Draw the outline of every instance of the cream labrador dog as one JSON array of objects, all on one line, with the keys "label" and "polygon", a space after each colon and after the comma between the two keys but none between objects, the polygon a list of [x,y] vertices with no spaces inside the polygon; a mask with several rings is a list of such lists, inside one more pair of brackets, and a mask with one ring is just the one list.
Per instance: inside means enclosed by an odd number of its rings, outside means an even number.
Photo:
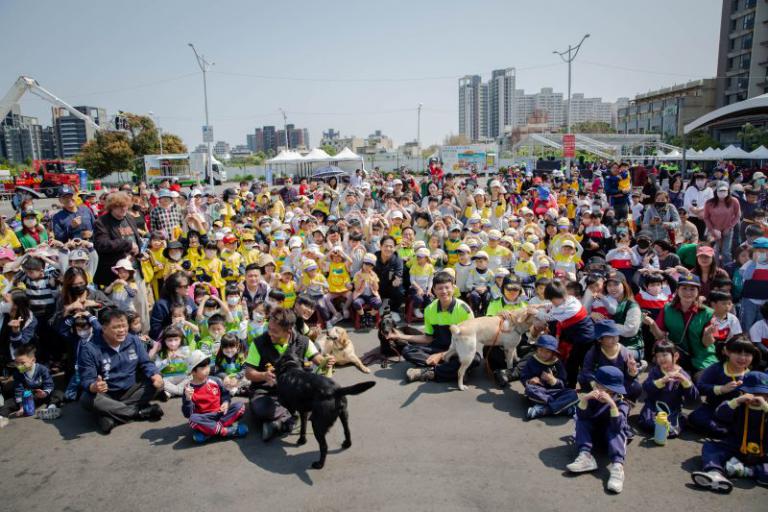
[{"label": "cream labrador dog", "polygon": [[355,353],[353,344],[346,330],[340,327],[333,327],[324,335],[320,335],[316,342],[320,350],[323,355],[332,355],[335,359],[335,366],[350,364],[355,365],[362,373],[370,373],[369,367],[365,366]]},{"label": "cream labrador dog", "polygon": [[466,387],[463,381],[466,371],[474,358],[474,354],[482,348],[478,345],[493,346],[501,346],[504,351],[508,367],[511,367],[516,352],[516,348],[520,342],[522,335],[530,329],[534,322],[536,312],[535,308],[530,307],[505,312],[498,316],[472,318],[450,328],[452,335],[450,347],[444,354],[442,359],[447,360],[456,354],[460,362],[460,367],[458,371],[458,388],[465,391]]}]

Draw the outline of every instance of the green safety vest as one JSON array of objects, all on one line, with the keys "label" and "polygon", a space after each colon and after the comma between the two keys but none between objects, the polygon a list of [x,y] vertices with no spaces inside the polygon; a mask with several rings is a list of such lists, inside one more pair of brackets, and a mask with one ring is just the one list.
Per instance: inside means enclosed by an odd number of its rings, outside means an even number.
[{"label": "green safety vest", "polygon": [[[630,310],[634,308],[639,308],[639,305],[635,302],[631,300],[623,300],[618,306],[613,316],[614,322],[618,324],[624,324],[627,315]],[[642,335],[642,330],[638,328],[638,332],[634,335],[630,337],[620,337],[620,343],[626,347],[643,352],[644,343]]]},{"label": "green safety vest", "polygon": [[665,326],[670,339],[678,348],[689,356],[694,369],[699,370],[706,368],[717,361],[714,343],[706,348],[702,343],[703,330],[711,320],[713,312],[710,308],[704,307],[691,318],[687,329],[685,328],[684,315],[670,303],[664,306]]}]

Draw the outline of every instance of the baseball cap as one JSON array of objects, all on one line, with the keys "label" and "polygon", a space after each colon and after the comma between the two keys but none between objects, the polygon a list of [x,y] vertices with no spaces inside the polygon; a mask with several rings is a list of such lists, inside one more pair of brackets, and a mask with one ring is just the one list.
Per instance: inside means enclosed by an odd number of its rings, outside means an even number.
[{"label": "baseball cap", "polygon": [[473,257],[473,259],[480,259],[482,258],[487,259],[489,258],[487,252],[480,250],[482,251],[478,251]]},{"label": "baseball cap", "polygon": [[363,258],[363,263],[374,265],[376,264],[376,257],[374,254],[370,253],[366,253],[364,257]]},{"label": "baseball cap", "polygon": [[158,194],[158,198],[160,199],[165,198],[173,198],[173,195],[169,190],[165,189],[161,189]]},{"label": "baseball cap", "polygon": [[60,188],[59,192],[58,197],[63,197],[69,195],[74,195],[74,190],[70,187],[65,185]]}]

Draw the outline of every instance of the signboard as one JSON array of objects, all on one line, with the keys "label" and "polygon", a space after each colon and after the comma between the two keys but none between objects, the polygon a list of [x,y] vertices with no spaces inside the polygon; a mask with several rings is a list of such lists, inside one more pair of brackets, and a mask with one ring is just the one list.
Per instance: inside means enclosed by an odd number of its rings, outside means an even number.
[{"label": "signboard", "polygon": [[203,142],[206,143],[213,143],[214,141],[213,127],[209,125],[202,127],[203,137]]},{"label": "signboard", "polygon": [[563,156],[566,158],[575,158],[575,149],[576,143],[574,134],[564,134],[562,143],[563,149]]},{"label": "signboard", "polygon": [[492,144],[473,144],[462,146],[444,146],[440,148],[440,157],[443,162],[443,168],[445,172],[457,174],[468,174],[473,170],[478,172],[482,172],[495,165],[496,157],[496,146]]}]

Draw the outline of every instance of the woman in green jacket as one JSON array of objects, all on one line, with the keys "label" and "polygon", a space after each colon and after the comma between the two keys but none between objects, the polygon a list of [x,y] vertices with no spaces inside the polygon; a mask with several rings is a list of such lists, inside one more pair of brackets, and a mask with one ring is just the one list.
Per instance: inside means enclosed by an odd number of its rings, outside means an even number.
[{"label": "woman in green jacket", "polygon": [[642,322],[642,312],[633,295],[624,275],[620,272],[615,271],[608,274],[605,283],[605,294],[617,300],[617,308],[612,318],[620,332],[620,343],[625,346],[640,366],[641,370],[646,366],[643,362],[644,352],[644,343],[641,330]]},{"label": "woman in green jacket", "polygon": [[43,225],[39,223],[37,213],[32,210],[22,211],[21,217],[22,219],[22,229],[15,233],[22,247],[25,251],[31,249],[38,247],[37,246],[48,242],[48,235]]}]

